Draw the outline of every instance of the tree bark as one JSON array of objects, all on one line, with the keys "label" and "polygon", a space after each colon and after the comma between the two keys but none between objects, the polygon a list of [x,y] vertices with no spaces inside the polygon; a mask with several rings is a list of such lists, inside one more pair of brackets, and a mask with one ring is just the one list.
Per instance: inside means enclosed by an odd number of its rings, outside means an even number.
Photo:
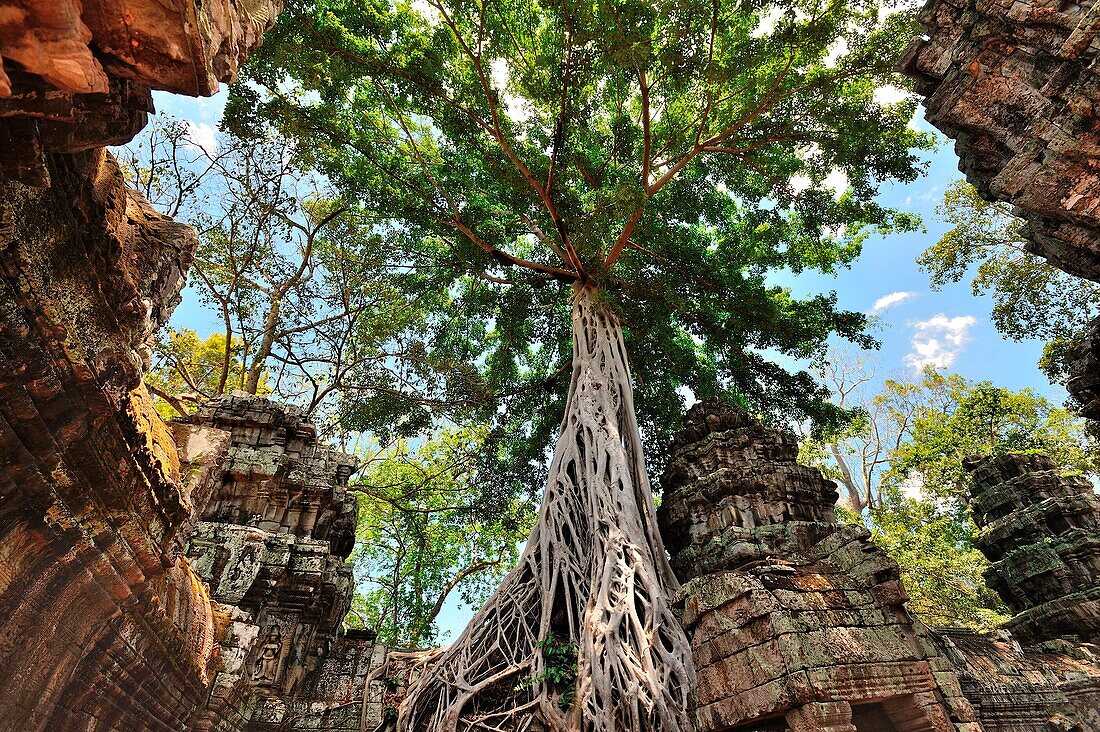
[{"label": "tree bark", "polygon": [[271,298],[270,308],[266,317],[261,342],[248,370],[244,391],[253,395],[257,393],[261,377],[267,360],[271,353],[274,342],[275,333],[279,320],[281,305],[281,292],[280,296]]},{"label": "tree bark", "polygon": [[[660,539],[633,405],[630,376],[620,325],[611,313],[597,304],[594,291],[583,289],[576,297],[573,312],[574,350],[572,380],[564,419],[538,521],[515,568],[452,646],[410,688],[397,727],[408,732],[450,732],[473,730],[549,730],[686,732],[691,729],[686,707],[694,676],[690,645],[669,603],[678,586]],[[550,679],[539,642],[549,638],[577,643],[576,685],[566,689]]]}]

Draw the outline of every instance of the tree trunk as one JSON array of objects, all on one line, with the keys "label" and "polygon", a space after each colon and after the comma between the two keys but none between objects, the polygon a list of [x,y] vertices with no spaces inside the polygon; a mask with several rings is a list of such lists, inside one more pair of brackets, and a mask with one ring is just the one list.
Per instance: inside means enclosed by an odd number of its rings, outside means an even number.
[{"label": "tree trunk", "polygon": [[278,324],[281,307],[281,296],[272,298],[269,311],[266,317],[261,343],[251,363],[243,390],[249,394],[255,395],[259,387],[259,383],[265,367],[267,358],[270,356],[273,345],[276,328]]},{"label": "tree trunk", "polygon": [[[594,302],[595,293],[584,289],[576,298],[573,313],[573,372],[562,431],[556,446],[540,514],[518,564],[453,645],[410,688],[397,727],[408,732],[454,732],[458,730],[550,730],[687,732],[690,727],[685,705],[695,678],[689,643],[669,603],[677,586],[657,530],[649,480],[646,476],[621,328],[613,316]],[[575,683],[555,681],[548,673],[545,641],[551,637],[560,643],[573,641],[578,649],[576,669],[565,669],[566,680],[575,673]]]}]

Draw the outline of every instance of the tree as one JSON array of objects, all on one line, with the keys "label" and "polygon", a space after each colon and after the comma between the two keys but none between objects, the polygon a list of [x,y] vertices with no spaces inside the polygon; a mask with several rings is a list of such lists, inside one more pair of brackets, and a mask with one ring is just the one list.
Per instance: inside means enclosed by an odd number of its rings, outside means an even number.
[{"label": "tree", "polygon": [[1065,471],[1096,473],[1095,448],[1082,420],[1029,389],[1015,391],[927,369],[919,381],[886,380],[878,394],[852,388],[867,383],[869,372],[841,356],[830,372],[838,386],[837,398],[861,413],[853,428],[828,433],[804,441],[800,458],[823,469],[826,475],[843,483],[846,471],[860,481],[862,504],[844,506],[840,512],[845,520],[869,525],[875,541],[900,564],[912,610],[931,625],[962,625],[986,630],[1002,619],[1003,605],[981,577],[989,562],[970,543],[975,531],[967,506],[970,478],[962,466],[963,457],[1014,452],[1036,452],[1051,455]]},{"label": "tree", "polygon": [[[918,389],[934,398],[914,413],[910,435],[891,456],[891,481],[917,480],[925,494],[946,499],[961,505],[967,495],[970,478],[962,465],[964,458],[973,455],[995,455],[1011,453],[1041,453],[1049,456],[1066,472],[1096,473],[1095,447],[1080,418],[1029,389],[1014,391],[983,382],[974,383],[958,375],[945,375],[927,369]],[[906,385],[888,380],[886,389],[895,393],[907,389]]]},{"label": "tree", "polygon": [[[467,366],[430,361],[418,346],[426,310],[423,302],[439,295],[426,287],[411,296],[397,287],[388,237],[357,209],[343,202],[320,177],[296,163],[289,142],[274,135],[247,141],[226,134],[198,140],[186,124],[169,119],[150,127],[119,155],[131,181],[161,210],[194,225],[200,237],[191,272],[191,283],[222,324],[220,355],[211,352],[212,339],[200,345],[194,333],[174,332],[160,342],[155,389],[177,412],[234,389],[252,393],[267,391],[296,404],[324,427],[326,409],[339,417],[337,400],[352,390],[359,396],[395,393],[395,384],[414,382],[423,389],[407,397],[427,404],[442,400],[425,385],[461,377]],[[422,419],[406,429],[408,435],[428,425]]]},{"label": "tree", "polygon": [[[162,417],[185,416],[214,396],[223,392],[227,384],[237,388],[243,385],[245,373],[240,357],[240,342],[227,344],[225,334],[215,333],[203,340],[191,329],[169,330],[157,335],[152,368],[144,377],[144,382],[151,394],[158,398],[156,406]],[[261,373],[257,383],[256,393],[265,394],[269,392],[267,373]],[[227,378],[223,384],[223,373]]]},{"label": "tree", "polygon": [[905,588],[909,597],[908,608],[926,623],[934,627],[959,626],[985,631],[991,630],[1007,619],[1005,603],[985,584],[984,573],[990,563],[972,543],[974,527],[970,521],[962,520],[953,508],[926,497],[907,496],[895,487],[887,487],[881,505],[872,512],[872,540],[900,564]]},{"label": "tree", "polygon": [[933,289],[939,289],[949,282],[958,282],[974,270],[971,286],[975,295],[992,294],[994,301],[992,316],[997,330],[1014,341],[1035,338],[1048,341],[1039,365],[1052,381],[1062,381],[1066,376],[1064,358],[1066,347],[1082,334],[1090,321],[1100,313],[1100,285],[1071,275],[1051,265],[1027,250],[1028,242],[1018,233],[1022,222],[1014,216],[1006,203],[983,201],[976,188],[960,179],[947,189],[938,213],[953,226],[940,240],[921,255],[916,262],[929,274]]},{"label": "tree", "polygon": [[833,401],[840,408],[853,411],[854,417],[840,426],[814,429],[800,442],[800,460],[819,469],[843,488],[842,507],[853,514],[861,514],[864,510],[880,508],[883,504],[883,478],[890,468],[893,454],[909,436],[914,415],[920,405],[920,396],[910,385],[892,381],[894,387],[873,396],[867,393],[875,379],[875,372],[865,359],[837,349],[831,349],[819,363],[818,371],[833,395]]},{"label": "tree", "polygon": [[359,519],[354,560],[360,581],[367,581],[369,590],[355,595],[354,611],[390,647],[424,647],[438,642],[436,620],[449,597],[458,592],[466,605],[479,606],[514,563],[533,519],[533,506],[526,499],[516,499],[503,506],[487,505],[476,481],[477,455],[485,440],[484,428],[447,429],[416,448],[401,440],[375,455],[362,478],[351,488],[359,496]]},{"label": "tree", "polygon": [[[505,467],[502,484],[536,474],[559,423],[539,519],[516,566],[461,636],[410,689],[399,726],[414,730],[500,729],[517,725],[564,729],[686,729],[686,699],[693,680],[689,645],[668,604],[676,585],[657,532],[626,352],[642,365],[636,376],[650,456],[657,459],[683,408],[681,386],[703,398],[720,393],[772,418],[807,417],[836,422],[840,414],[807,371],[791,373],[765,354],[811,359],[832,332],[869,346],[862,314],[838,312],[831,294],[800,300],[766,280],[774,268],[831,270],[851,262],[868,230],[913,224],[873,202],[878,181],[915,178],[919,166],[913,151],[929,139],[907,127],[914,101],[885,106],[875,101],[876,86],[898,82],[892,68],[912,29],[865,0],[759,6],[719,0],[702,7],[682,0],[539,4],[491,0],[429,0],[422,8],[340,0],[292,1],[230,95],[226,124],[240,135],[264,135],[269,124],[297,142],[297,152],[370,213],[389,216],[418,278],[448,288],[426,338],[429,353],[476,364],[484,396],[476,405]],[[577,647],[575,683],[562,684],[546,673],[548,639]],[[371,402],[366,419],[351,401],[347,413],[358,428],[401,415]]]}]

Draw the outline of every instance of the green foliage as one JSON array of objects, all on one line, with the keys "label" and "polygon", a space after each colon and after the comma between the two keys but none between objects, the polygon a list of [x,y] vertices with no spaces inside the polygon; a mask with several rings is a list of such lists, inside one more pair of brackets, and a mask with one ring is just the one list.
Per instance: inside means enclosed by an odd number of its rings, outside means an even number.
[{"label": "green foliage", "polygon": [[[145,376],[144,381],[157,398],[156,409],[165,420],[177,416],[184,416],[204,401],[241,386],[244,378],[240,341],[233,341],[227,350],[225,334],[215,333],[203,340],[191,329],[169,329],[157,335],[153,367]],[[263,394],[269,393],[268,374],[263,372],[257,392]]]},{"label": "green foliage", "polygon": [[1014,391],[983,382],[975,383],[956,375],[944,375],[928,369],[919,385],[887,381],[886,393],[899,394],[923,393],[926,401],[913,414],[909,437],[892,455],[890,480],[919,479],[926,494],[959,502],[967,495],[968,475],[961,465],[966,456],[1014,453],[1041,453],[1050,456],[1063,470],[1088,473],[1097,471],[1095,445],[1084,429],[1083,421],[1066,409],[1056,406],[1030,389]]},{"label": "green foliage", "polygon": [[[345,205],[330,186],[296,162],[286,141],[273,134],[248,142],[224,133],[212,139],[195,139],[186,124],[170,118],[151,125],[118,155],[130,182],[147,195],[157,208],[194,226],[200,237],[189,279],[194,292],[221,325],[220,343],[232,342],[230,352],[206,346],[194,378],[181,370],[187,396],[198,395],[207,398],[233,389],[269,393],[302,408],[327,434],[332,425],[338,393],[351,389],[365,401],[396,393],[406,402],[428,403],[439,394],[426,386],[448,380],[448,366],[428,359],[418,340],[434,291],[409,295],[394,284],[395,269],[392,240],[357,208]],[[179,351],[191,347],[168,338],[158,343],[157,361],[179,370],[191,363]],[[408,436],[428,426],[424,419],[405,425]],[[221,372],[218,378],[204,385],[198,371]],[[402,390],[409,382],[425,387],[406,398]],[[166,394],[183,394],[165,380]]]},{"label": "green foliage", "polygon": [[373,458],[363,478],[353,488],[359,500],[357,543],[353,558],[361,584],[352,605],[361,622],[376,630],[382,642],[398,647],[422,647],[438,643],[436,620],[447,599],[456,593],[467,606],[478,607],[517,560],[518,550],[534,519],[531,503],[519,498],[500,505],[486,502],[475,478],[476,457],[486,439],[483,427],[444,430],[417,445],[400,439]]},{"label": "green foliage", "polygon": [[[1003,619],[1004,606],[982,579],[989,562],[970,543],[976,529],[966,505],[970,477],[962,467],[963,457],[1014,452],[1049,454],[1065,471],[1096,473],[1095,444],[1081,420],[1029,389],[1015,391],[928,369],[918,381],[887,380],[879,392],[848,402],[862,414],[849,428],[805,440],[799,459],[824,468],[827,475],[843,483],[847,474],[860,474],[860,485],[875,498],[857,511],[837,506],[840,521],[867,524],[876,542],[899,563],[912,610],[930,625],[960,625],[986,630]],[[854,373],[835,381],[839,392],[853,396],[852,384],[865,382],[866,374]]]},{"label": "green foliage", "polygon": [[[231,91],[225,124],[238,134],[263,138],[271,126],[296,143],[301,161],[322,171],[393,240],[391,268],[406,268],[402,290],[432,305],[419,345],[427,360],[457,369],[439,385],[425,374],[387,392],[350,391],[341,409],[347,428],[387,433],[396,425],[421,426],[442,408],[453,419],[490,425],[485,481],[490,492],[507,496],[520,484],[540,489],[545,452],[557,432],[568,382],[570,285],[595,285],[622,318],[635,371],[637,402],[651,467],[659,471],[666,443],[680,422],[684,386],[700,398],[722,394],[774,419],[811,417],[825,424],[841,418],[809,372],[788,372],[765,352],[795,360],[815,357],[833,333],[868,346],[863,314],[837,311],[835,294],[800,298],[767,282],[770,271],[833,271],[852,262],[869,232],[913,228],[915,220],[874,203],[880,181],[915,179],[920,167],[913,149],[930,146],[930,138],[909,128],[916,100],[880,105],[874,92],[883,84],[905,84],[892,67],[916,27],[904,16],[883,14],[876,0],[809,1],[764,5],[719,0],[705,7],[683,0],[605,0],[583,5],[485,0],[430,1],[421,5],[353,0],[291,0]],[[408,386],[421,381],[441,392],[431,400],[410,398]]]},{"label": "green foliage", "polygon": [[523,683],[523,687],[541,683],[547,683],[562,690],[557,703],[564,711],[572,707],[575,699],[575,687],[578,671],[578,644],[572,640],[558,639],[551,633],[546,637],[536,642],[536,648],[540,651],[543,661],[543,669],[538,674],[534,674]]},{"label": "green foliage", "polygon": [[1014,340],[1037,338],[1049,341],[1039,365],[1053,382],[1065,379],[1065,345],[1081,334],[1088,322],[1100,312],[1100,285],[1065,273],[1026,251],[1026,242],[1019,233],[1020,221],[1012,215],[1009,205],[984,201],[973,186],[960,179],[946,190],[939,214],[954,227],[917,259],[918,263],[929,275],[933,289],[938,289],[951,282],[959,282],[973,270],[972,289],[975,295],[991,294],[994,301],[992,319],[999,332]]},{"label": "green foliage", "polygon": [[963,626],[987,631],[1007,619],[1003,602],[985,583],[983,574],[990,562],[970,544],[974,526],[968,518],[960,519],[957,511],[945,509],[933,499],[907,497],[896,489],[891,489],[881,507],[871,512],[874,541],[899,563],[905,588],[910,596],[909,608],[931,626]]}]

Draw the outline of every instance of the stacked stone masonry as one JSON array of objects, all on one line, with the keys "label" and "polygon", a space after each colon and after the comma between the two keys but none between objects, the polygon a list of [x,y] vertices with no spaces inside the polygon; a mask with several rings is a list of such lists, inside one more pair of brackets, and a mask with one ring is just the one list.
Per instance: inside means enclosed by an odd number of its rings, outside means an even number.
[{"label": "stacked stone masonry", "polygon": [[1015,613],[1007,627],[1020,639],[1039,642],[1072,635],[1093,643],[1100,642],[1100,499],[1085,476],[1063,476],[1051,459],[1041,455],[1007,455],[966,462],[973,479],[972,513],[980,529],[974,543],[993,563],[985,578]]},{"label": "stacked stone masonry", "polygon": [[1100,648],[1097,644],[1097,590],[1100,586],[1100,499],[1089,482],[1079,477],[1061,475],[1051,460],[1042,455],[1005,455],[967,461],[966,466],[973,474],[971,510],[979,530],[975,543],[993,563],[987,579],[1015,613],[1003,629],[991,635],[956,629],[940,629],[933,637],[956,671],[965,695],[973,704],[987,732],[1100,730]]},{"label": "stacked stone masonry", "polygon": [[[384,665],[385,650],[338,637],[340,626],[350,607],[353,583],[350,565],[346,563],[354,538],[356,502],[345,486],[356,468],[355,460],[318,443],[315,428],[294,409],[263,398],[243,395],[221,397],[206,404],[181,430],[217,429],[228,434],[228,444],[219,462],[217,482],[188,538],[185,552],[190,565],[209,588],[214,600],[233,610],[232,630],[223,646],[223,665],[214,681],[201,729],[269,729],[275,722],[290,730],[299,713],[287,716],[287,704],[312,692],[319,671],[333,652],[339,658],[353,652],[375,666]],[[345,719],[353,711],[357,731],[363,697],[361,687],[358,694],[343,691],[337,711],[322,710],[325,719]]]},{"label": "stacked stone masonry", "polygon": [[795,463],[799,447],[793,434],[770,430],[746,415],[714,402],[696,405],[687,415],[685,431],[673,443],[672,456],[661,482],[664,492],[658,518],[675,568],[684,585],[679,596],[698,671],[695,717],[697,732],[728,730],[774,730],[848,732],[878,730],[980,730],[976,717],[947,662],[905,610],[898,566],[870,542],[864,528],[835,524],[836,486],[815,470]]},{"label": "stacked stone masonry", "polygon": [[1092,321],[1081,336],[1071,345],[1067,352],[1067,377],[1066,388],[1077,405],[1082,416],[1092,420],[1100,420],[1100,317]]},{"label": "stacked stone masonry", "polygon": [[[665,492],[658,515],[675,570],[685,583],[680,592],[682,619],[692,641],[699,681],[695,697],[695,732],[810,730],[889,732],[893,730],[961,730],[995,732],[1100,731],[1100,648],[1087,641],[1096,621],[1090,598],[1097,574],[1090,548],[1099,545],[1100,501],[1086,481],[1059,476],[1042,456],[1009,456],[968,463],[975,474],[974,509],[982,530],[978,541],[996,562],[991,579],[1018,613],[1005,628],[989,635],[958,629],[931,630],[908,615],[897,565],[872,544],[862,527],[837,525],[833,516],[836,488],[815,470],[796,464],[797,443],[793,434],[769,430],[751,418],[714,402],[692,408],[661,483]],[[1006,547],[1055,545],[1061,568],[998,582],[999,577],[1032,565],[1002,563]],[[1077,581],[1072,590],[1061,591],[1070,575]]]},{"label": "stacked stone masonry", "polygon": [[47,153],[73,153],[129,141],[145,124],[149,112],[153,111],[151,89],[196,96],[210,96],[218,90],[219,82],[231,81],[248,51],[258,46],[282,6],[282,0],[6,0],[0,8],[0,173],[27,183],[48,184]]},{"label": "stacked stone masonry", "polygon": [[927,120],[954,140],[962,171],[985,199],[1010,202],[1027,222],[1023,230],[1031,250],[1068,272],[1100,281],[1100,68],[1100,4],[1067,0],[928,0],[920,16],[926,34],[912,45],[901,64],[901,70],[915,80],[917,91],[923,95]]}]

